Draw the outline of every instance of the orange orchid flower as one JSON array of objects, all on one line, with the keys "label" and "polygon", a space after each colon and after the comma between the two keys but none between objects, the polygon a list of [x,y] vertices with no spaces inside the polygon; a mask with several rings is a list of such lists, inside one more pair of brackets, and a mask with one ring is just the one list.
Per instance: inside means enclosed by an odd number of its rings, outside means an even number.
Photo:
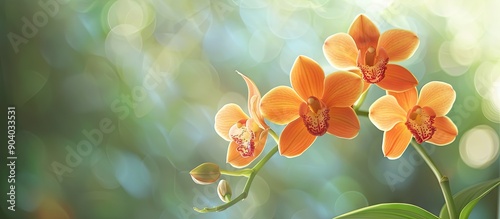
[{"label": "orange orchid flower", "polygon": [[248,109],[250,113],[250,117],[244,113],[240,106],[233,103],[224,105],[218,112],[215,117],[215,130],[225,140],[230,141],[228,149],[226,161],[236,168],[242,168],[247,166],[259,156],[263,151],[267,139],[269,128],[260,112],[259,107],[261,96],[254,82],[244,75],[238,72],[242,76],[246,83],[248,88]]},{"label": "orange orchid flower", "polygon": [[440,146],[449,144],[454,141],[458,133],[457,128],[450,118],[445,116],[450,110],[456,98],[456,94],[451,85],[443,82],[434,81],[428,83],[422,87],[419,98],[416,88],[410,89],[402,93],[391,92],[375,101],[369,109],[369,118],[376,127],[384,132],[383,143],[383,154],[390,159],[396,159],[400,157],[406,149],[413,136],[418,143],[427,142]]},{"label": "orange orchid flower", "polygon": [[261,110],[264,117],[273,122],[280,125],[288,124],[284,129],[279,140],[279,150],[280,154],[286,157],[295,157],[300,155],[311,146],[317,136],[322,136],[327,132],[338,137],[345,138],[354,138],[358,133],[360,128],[359,121],[354,110],[351,107],[361,94],[362,88],[362,79],[357,75],[347,72],[335,72],[325,77],[323,70],[317,62],[305,56],[299,56],[296,60],[292,68],[290,76],[292,88],[285,86],[281,86],[274,88],[264,95],[261,102]]},{"label": "orange orchid flower", "polygon": [[325,56],[331,65],[342,70],[348,70],[362,76],[364,80],[364,91],[368,88],[370,84],[375,84],[385,90],[390,91],[402,92],[416,86],[418,82],[411,72],[402,66],[390,63],[390,62],[405,61],[413,55],[419,44],[419,39],[413,32],[399,29],[393,29],[380,34],[378,29],[370,19],[361,14],[354,20],[349,29],[348,34],[344,33],[337,33],[327,38],[324,43],[323,50]]}]

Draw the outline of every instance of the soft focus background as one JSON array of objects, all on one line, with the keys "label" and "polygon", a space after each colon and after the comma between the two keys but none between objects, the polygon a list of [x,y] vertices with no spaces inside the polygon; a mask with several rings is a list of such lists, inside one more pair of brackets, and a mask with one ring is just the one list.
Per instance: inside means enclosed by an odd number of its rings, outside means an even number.
[{"label": "soft focus background", "polygon": [[[278,85],[289,85],[289,72],[296,56],[306,55],[318,61],[328,74],[336,70],[328,64],[322,53],[322,42],[333,33],[346,32],[357,14],[364,13],[376,23],[381,31],[398,28],[414,31],[420,38],[420,46],[411,59],[400,64],[411,70],[420,81],[419,87],[433,79],[453,84],[458,97],[449,115],[458,126],[459,135],[453,144],[443,147],[423,144],[442,172],[449,176],[453,193],[481,181],[499,177],[500,87],[500,2],[495,0],[477,2],[468,0],[380,1],[343,0],[331,1],[276,0],[270,1],[216,0],[181,1],[165,0],[5,0],[1,3],[1,20],[2,116],[8,106],[16,106],[17,141],[16,190],[16,213],[7,210],[6,144],[2,143],[1,206],[5,218],[36,218],[45,219],[68,218],[96,219],[107,218],[165,219],[170,218],[328,218],[369,205],[386,202],[404,202],[416,204],[438,215],[444,200],[433,174],[410,146],[401,159],[391,161],[383,157],[381,149],[382,133],[365,118],[361,118],[361,131],[354,140],[343,140],[329,135],[319,138],[304,155],[290,160],[276,154],[258,175],[246,200],[221,213],[198,214],[191,208],[222,204],[215,192],[216,185],[201,186],[193,183],[188,172],[202,162],[213,162],[231,170],[225,161],[227,143],[213,131],[215,113],[226,103],[234,102],[246,109],[246,85],[235,69],[253,79],[263,94]],[[478,204],[470,218],[497,218],[499,213],[497,189]],[[235,196],[240,193],[246,179],[235,177],[223,177],[231,184]],[[371,103],[385,93],[373,86],[362,109],[367,110]],[[274,145],[269,140],[265,153]],[[282,126],[272,126],[280,134]]]}]

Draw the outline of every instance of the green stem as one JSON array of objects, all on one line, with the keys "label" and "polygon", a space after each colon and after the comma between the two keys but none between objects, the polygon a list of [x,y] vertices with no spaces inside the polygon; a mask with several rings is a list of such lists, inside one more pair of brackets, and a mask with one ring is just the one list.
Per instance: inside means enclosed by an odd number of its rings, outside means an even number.
[{"label": "green stem", "polygon": [[249,177],[253,171],[252,169],[245,169],[241,170],[233,171],[228,170],[220,169],[220,173],[224,175],[233,176],[240,176]]},{"label": "green stem", "polygon": [[266,156],[255,165],[252,169],[253,169],[253,173],[256,174],[267,162],[278,150],[278,145],[277,145],[266,154]]},{"label": "green stem", "polygon": [[[259,161],[253,168],[249,169],[237,170],[239,171],[220,170],[221,174],[232,176],[244,176],[248,178],[242,193],[238,196],[229,202],[225,204],[218,206],[210,208],[204,207],[206,208],[201,209],[194,207],[194,210],[198,212],[203,213],[222,211],[228,208],[247,197],[253,180],[257,174],[260,170],[278,150],[278,144],[266,154],[266,156]],[[279,143],[279,137],[273,129],[269,129],[269,133],[273,138],[277,144]]]},{"label": "green stem", "polygon": [[279,137],[274,130],[270,129],[269,128],[269,133],[273,138],[278,145],[279,143]]},{"label": "green stem", "polygon": [[355,110],[356,114],[359,116],[363,116],[368,117],[369,113],[370,112],[358,110]]},{"label": "green stem", "polygon": [[441,188],[447,207],[450,218],[454,219],[459,217],[456,217],[456,210],[455,205],[449,184],[449,180],[447,176],[442,175],[432,160],[421,145],[412,140],[411,143],[416,150],[421,156],[433,172],[437,179]]},{"label": "green stem", "polygon": [[358,99],[353,107],[354,110],[357,111],[358,111],[358,110],[364,102],[366,98],[368,92],[370,88],[371,87],[368,87],[365,92],[361,94],[360,98]]},{"label": "green stem", "polygon": [[199,209],[195,207],[194,208],[195,211],[202,213],[215,212],[222,211],[228,208],[247,197],[253,180],[259,171],[267,162],[278,150],[278,145],[276,145],[270,152],[251,169],[251,173],[244,187],[243,191],[239,196],[227,203],[216,207]]}]

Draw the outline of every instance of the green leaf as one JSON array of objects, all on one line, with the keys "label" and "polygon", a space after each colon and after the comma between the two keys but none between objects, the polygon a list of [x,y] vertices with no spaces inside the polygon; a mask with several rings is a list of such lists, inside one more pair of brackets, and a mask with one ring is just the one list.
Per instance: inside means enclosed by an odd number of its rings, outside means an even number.
[{"label": "green leaf", "polygon": [[379,218],[389,219],[437,219],[438,217],[427,211],[417,206],[409,204],[403,203],[384,203],[363,208],[335,217],[335,219],[347,219],[354,218],[359,219],[363,218],[368,219],[372,218],[375,219],[381,219]]},{"label": "green leaf", "polygon": [[[467,219],[470,214],[475,206],[479,201],[481,199],[496,187],[500,185],[500,178],[480,183],[467,188],[454,195],[454,199],[456,208],[459,213],[460,211],[460,219]],[[449,219],[448,209],[446,205],[444,205],[441,210],[440,214],[440,218],[445,219]]]}]

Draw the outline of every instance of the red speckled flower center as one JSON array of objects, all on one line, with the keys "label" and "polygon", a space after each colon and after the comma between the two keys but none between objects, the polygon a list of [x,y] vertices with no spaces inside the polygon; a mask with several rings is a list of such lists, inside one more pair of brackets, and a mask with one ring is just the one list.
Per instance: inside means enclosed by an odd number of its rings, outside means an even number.
[{"label": "red speckled flower center", "polygon": [[300,114],[306,127],[310,134],[317,136],[322,136],[327,132],[329,124],[329,109],[322,104],[316,97],[310,96],[307,101],[307,105],[304,103],[300,110]]},{"label": "red speckled flower center", "polygon": [[255,130],[259,130],[254,128],[256,127],[248,127],[250,126],[254,126],[255,124],[251,124],[247,125],[248,123],[246,119],[243,119],[239,121],[236,124],[231,127],[229,134],[232,140],[238,145],[236,149],[241,155],[243,157],[249,157],[254,155],[255,145],[255,139],[256,137]]},{"label": "red speckled flower center", "polygon": [[413,135],[415,139],[419,144],[432,138],[433,135],[436,129],[433,125],[435,117],[435,113],[432,109],[427,107],[423,108],[419,106],[414,106],[408,113],[407,118],[406,125]]},{"label": "red speckled flower center", "polygon": [[361,56],[358,56],[358,66],[362,72],[363,78],[366,82],[372,83],[376,83],[380,81],[385,77],[385,73],[389,59],[383,50],[380,52],[379,56],[376,56],[375,49],[371,47],[367,49],[364,55],[364,61]]}]

